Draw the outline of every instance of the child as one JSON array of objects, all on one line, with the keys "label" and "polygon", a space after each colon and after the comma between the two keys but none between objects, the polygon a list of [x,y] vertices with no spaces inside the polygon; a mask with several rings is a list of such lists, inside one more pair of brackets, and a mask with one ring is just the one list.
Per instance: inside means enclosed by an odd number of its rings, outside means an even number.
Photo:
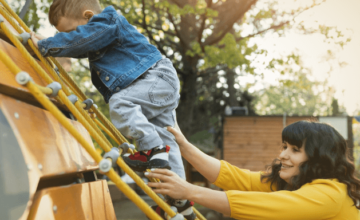
[{"label": "child", "polygon": [[[140,172],[153,168],[170,168],[185,180],[185,173],[179,148],[172,134],[167,131],[166,126],[175,126],[176,118],[175,110],[178,104],[180,84],[175,70],[170,59],[163,59],[161,53],[121,15],[117,13],[113,7],[107,7],[102,11],[98,0],[54,0],[49,11],[49,21],[60,32],[53,37],[45,39],[38,35],[32,34],[32,40],[44,56],[82,58],[89,58],[92,81],[110,107],[110,113],[111,119],[116,128],[123,133],[126,137],[135,139],[139,152],[133,155],[124,155],[122,159],[133,169]],[[175,205],[181,210],[185,210],[184,214],[187,219],[194,219],[191,204],[188,200],[174,200],[171,205]]]}]

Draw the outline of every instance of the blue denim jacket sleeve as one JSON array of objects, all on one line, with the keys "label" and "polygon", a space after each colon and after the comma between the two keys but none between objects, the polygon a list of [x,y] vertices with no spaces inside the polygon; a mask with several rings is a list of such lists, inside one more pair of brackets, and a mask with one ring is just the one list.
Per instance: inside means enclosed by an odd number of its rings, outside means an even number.
[{"label": "blue denim jacket sleeve", "polygon": [[117,40],[120,41],[120,34],[117,27],[114,16],[110,14],[102,14],[100,15],[96,15],[91,18],[89,22],[85,25],[78,26],[76,30],[68,33],[63,32],[59,33],[52,37],[39,41],[38,44],[39,49],[43,56],[63,57],[67,57],[82,58],[87,57],[88,52],[95,52],[109,45]]}]

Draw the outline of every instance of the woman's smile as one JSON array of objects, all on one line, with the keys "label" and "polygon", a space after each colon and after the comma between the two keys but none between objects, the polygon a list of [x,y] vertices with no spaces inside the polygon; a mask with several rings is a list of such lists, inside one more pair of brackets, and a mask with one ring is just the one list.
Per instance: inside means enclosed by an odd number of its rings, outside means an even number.
[{"label": "woman's smile", "polygon": [[281,168],[279,172],[279,176],[284,180],[289,183],[290,183],[292,177],[293,177],[299,174],[299,168],[303,162],[307,161],[307,155],[306,155],[304,147],[299,148],[299,147],[290,144],[284,141],[282,150],[279,156],[279,158],[281,162]]},{"label": "woman's smile", "polygon": [[281,169],[288,169],[293,167],[294,166],[290,166],[288,165],[282,164]]}]

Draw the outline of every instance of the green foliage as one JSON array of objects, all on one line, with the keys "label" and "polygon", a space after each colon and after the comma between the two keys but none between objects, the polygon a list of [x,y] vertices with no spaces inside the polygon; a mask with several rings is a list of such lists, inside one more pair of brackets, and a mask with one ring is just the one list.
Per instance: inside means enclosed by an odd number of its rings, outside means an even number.
[{"label": "green foliage", "polygon": [[334,89],[327,86],[327,82],[310,81],[307,76],[311,75],[309,70],[301,66],[301,60],[299,56],[293,54],[281,59],[273,60],[271,65],[276,69],[284,76],[283,79],[279,79],[279,86],[270,86],[261,91],[256,94],[257,98],[255,101],[256,111],[258,114],[265,115],[281,115],[285,113],[288,115],[330,115],[330,107],[332,100],[333,102]]},{"label": "green foliage", "polygon": [[[45,15],[47,15],[49,10],[50,2],[51,4],[52,0],[36,0],[36,2],[32,1],[31,5],[24,18],[23,19],[27,26],[31,29],[36,32],[41,26],[41,22],[45,22],[45,19],[40,18],[39,14],[41,13]],[[10,1],[9,4],[14,10],[15,12],[19,14],[26,1],[27,0],[21,0],[17,1]]]},{"label": "green foliage", "polygon": [[[316,91],[322,85],[318,82],[313,82],[307,79],[305,74],[302,74],[296,78],[298,79],[288,80],[281,80],[279,86],[268,86],[265,90],[258,93],[257,99],[255,102],[256,109],[258,114],[265,115],[281,115],[285,113],[288,115],[314,115],[312,116],[321,115],[327,115],[329,106],[328,97],[324,100]],[[333,91],[331,88],[328,88],[328,95],[332,95]]]},{"label": "green foliage", "polygon": [[358,179],[360,176],[360,125],[358,122],[357,124],[353,124],[353,128],[354,146],[354,154],[353,152],[354,158],[354,163],[356,170]]},{"label": "green foliage", "polygon": [[[149,39],[150,43],[156,45],[163,55],[172,60],[181,80],[181,94],[182,98],[178,110],[179,123],[185,134],[193,134],[214,128],[218,131],[221,127],[221,117],[225,106],[235,102],[239,105],[254,106],[254,97],[247,92],[251,84],[245,88],[234,88],[238,75],[257,74],[253,65],[253,58],[258,55],[268,56],[267,51],[260,50],[256,44],[250,43],[251,37],[258,36],[268,32],[276,32],[281,36],[286,30],[291,28],[290,22],[294,14],[301,13],[305,8],[298,8],[290,12],[278,11],[277,1],[257,1],[261,4],[255,4],[256,1],[236,1],[226,0],[212,1],[200,0],[196,1],[184,0],[100,0],[101,6],[106,7],[111,5],[125,16],[127,20]],[[272,59],[267,65],[268,70],[281,72],[283,76],[290,76],[293,80],[287,79],[280,81],[280,87],[270,87],[268,91],[263,91],[256,102],[263,109],[274,103],[278,112],[274,110],[259,110],[259,113],[270,114],[276,114],[285,111],[292,114],[312,114],[325,112],[325,102],[319,102],[320,93],[311,92],[313,88],[320,86],[318,82],[313,83],[307,79],[305,72],[295,71],[290,64],[301,66],[300,57],[293,55]],[[74,61],[73,76],[85,93],[93,99],[104,113],[108,116],[108,108],[100,96],[91,85],[89,71],[81,65],[79,61]],[[39,15],[47,14],[49,5],[53,0],[37,0],[31,6],[24,20],[35,31],[39,29],[44,21]],[[334,38],[334,29],[323,26],[320,31],[326,38],[336,40],[340,37],[340,46],[349,41],[338,32]],[[298,30],[305,34],[319,32],[319,30],[310,30],[299,24]],[[18,13],[25,0],[10,2]],[[314,0],[314,4],[308,7],[316,5],[321,0]],[[210,122],[208,118],[215,118],[216,122]],[[304,109],[303,101],[309,107]],[[253,29],[253,33],[248,34],[249,29]],[[239,71],[234,73],[235,68]],[[294,95],[295,101],[291,100]],[[322,93],[329,91],[325,89]]]}]

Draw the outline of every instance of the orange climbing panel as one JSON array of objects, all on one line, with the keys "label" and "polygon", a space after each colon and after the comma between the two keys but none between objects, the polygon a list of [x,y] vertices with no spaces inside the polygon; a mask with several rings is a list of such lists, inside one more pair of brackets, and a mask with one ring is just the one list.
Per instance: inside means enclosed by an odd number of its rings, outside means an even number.
[{"label": "orange climbing panel", "polygon": [[68,219],[85,220],[97,220],[101,219],[108,220],[115,220],[116,218],[107,184],[105,180],[73,185],[66,187],[56,187],[44,189],[36,193],[32,207],[30,211],[29,219],[34,220],[64,220]]},{"label": "orange climbing panel", "polygon": [[[9,172],[7,176],[20,174],[19,169],[27,171],[28,178],[21,179],[28,181],[29,190],[23,189],[29,192],[29,200],[25,209],[28,210],[32,204],[32,199],[39,186],[44,187],[50,183],[41,184],[40,179],[50,179],[56,176],[62,176],[96,170],[98,167],[96,163],[92,158],[68,132],[49,112],[39,108],[0,94],[0,110],[3,117],[15,136],[15,141],[19,148],[16,154],[16,157],[9,161],[11,167],[18,167],[13,172]],[[92,141],[89,135],[83,126],[78,122],[68,119],[73,125],[88,141],[92,146]],[[13,144],[9,148],[15,151],[17,146]],[[24,164],[25,168],[20,166]],[[72,182],[71,178],[68,183]],[[83,177],[79,176],[80,180]],[[8,135],[9,131],[5,134]]]},{"label": "orange climbing panel", "polygon": [[[0,62],[0,93],[22,100],[29,102],[34,103],[36,102],[34,97],[30,94],[26,87],[19,85],[15,80],[13,75],[3,62]],[[42,86],[46,86],[47,85],[44,80],[39,77],[39,76],[30,65],[22,56],[18,49],[3,40],[0,39],[0,50],[5,51],[14,62],[16,62],[20,69],[25,70],[32,78],[35,83]],[[39,64],[45,69],[43,65],[38,61]]]}]

